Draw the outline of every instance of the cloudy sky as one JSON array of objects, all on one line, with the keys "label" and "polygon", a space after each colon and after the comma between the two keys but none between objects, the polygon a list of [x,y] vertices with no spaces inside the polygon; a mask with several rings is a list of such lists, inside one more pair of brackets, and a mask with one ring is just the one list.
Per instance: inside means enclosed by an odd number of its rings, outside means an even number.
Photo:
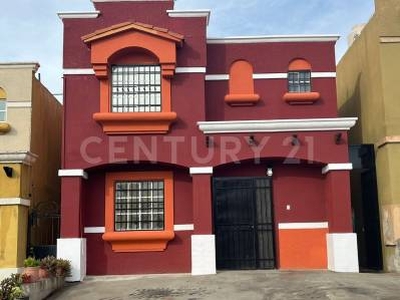
[{"label": "cloudy sky", "polygon": [[[208,32],[209,37],[217,37],[241,35],[319,34],[338,34],[342,36],[336,46],[337,62],[346,50],[347,46],[346,38],[352,27],[356,24],[367,22],[374,12],[374,0],[228,0],[176,0],[174,9],[198,9],[202,8],[211,9],[211,16]],[[11,1],[2,1],[0,23],[0,62],[31,61],[38,61],[41,66],[40,71],[42,81],[52,93],[59,94],[62,90],[62,22],[55,13],[63,11],[90,11],[94,10],[90,0],[15,0]]]}]

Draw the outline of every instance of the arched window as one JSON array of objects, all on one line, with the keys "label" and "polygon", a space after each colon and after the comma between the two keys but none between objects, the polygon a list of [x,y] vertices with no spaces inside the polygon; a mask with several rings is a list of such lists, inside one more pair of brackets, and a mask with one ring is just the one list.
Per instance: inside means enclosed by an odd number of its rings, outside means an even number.
[{"label": "arched window", "polygon": [[225,102],[231,105],[253,105],[259,101],[260,96],[254,93],[253,68],[251,64],[245,60],[237,60],[232,64],[230,68],[229,89],[229,94],[225,96]]},{"label": "arched window", "polygon": [[301,59],[295,59],[289,64],[288,73],[288,92],[311,92],[311,66],[307,60]]},{"label": "arched window", "polygon": [[320,94],[317,92],[312,92],[311,69],[311,64],[307,60],[298,58],[291,61],[288,67],[287,79],[288,81],[288,88],[287,92],[283,96],[283,100],[289,104],[313,104],[320,98]]},{"label": "arched window", "polygon": [[0,87],[0,122],[5,121],[6,121],[7,117],[7,103],[6,101],[7,97],[6,93],[4,89]]}]

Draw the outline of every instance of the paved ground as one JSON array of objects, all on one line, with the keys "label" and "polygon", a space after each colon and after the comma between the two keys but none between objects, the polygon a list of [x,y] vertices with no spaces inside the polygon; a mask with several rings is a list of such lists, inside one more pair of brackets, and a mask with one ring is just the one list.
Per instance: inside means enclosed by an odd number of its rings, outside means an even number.
[{"label": "paved ground", "polygon": [[382,274],[372,273],[350,274],[319,271],[312,272],[308,271],[295,272],[294,271],[248,271],[220,272],[216,275],[208,276],[173,275],[114,277],[92,277],[79,284],[70,284],[49,299],[119,300],[132,299],[183,299],[187,300],[216,299],[222,300],[241,299],[251,300],[262,299],[269,300],[282,299],[286,300],[299,299],[350,299],[354,300],[377,299],[396,300],[400,299],[400,274]]}]

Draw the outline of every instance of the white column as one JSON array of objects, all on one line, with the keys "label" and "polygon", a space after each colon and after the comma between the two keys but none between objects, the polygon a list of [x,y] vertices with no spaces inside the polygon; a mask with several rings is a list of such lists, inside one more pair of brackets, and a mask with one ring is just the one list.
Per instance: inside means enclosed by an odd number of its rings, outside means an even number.
[{"label": "white column", "polygon": [[327,239],[328,269],[335,272],[352,272],[359,273],[358,256],[357,241],[357,237],[355,233],[327,233]]},{"label": "white column", "polygon": [[66,281],[71,282],[82,281],[86,275],[86,238],[61,238],[57,240],[57,258],[68,259],[71,263],[71,276],[66,278]]},{"label": "white column", "polygon": [[191,235],[191,245],[192,267],[192,275],[205,275],[216,274],[215,239],[215,235]]}]

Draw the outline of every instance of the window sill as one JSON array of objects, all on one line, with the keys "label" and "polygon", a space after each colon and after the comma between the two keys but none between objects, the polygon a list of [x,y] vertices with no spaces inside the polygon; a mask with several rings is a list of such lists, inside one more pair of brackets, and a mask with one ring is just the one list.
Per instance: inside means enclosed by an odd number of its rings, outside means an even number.
[{"label": "window sill", "polygon": [[254,105],[260,100],[260,96],[257,94],[229,94],[225,96],[225,102],[230,105],[233,106],[249,106]]},{"label": "window sill", "polygon": [[141,112],[137,113],[97,113],[93,114],[93,119],[103,126],[103,132],[109,135],[126,134],[166,134],[169,130],[171,124],[176,120],[177,116],[176,112]]},{"label": "window sill", "polygon": [[11,129],[11,127],[9,123],[7,123],[3,122],[5,123],[0,123],[0,134],[4,134],[8,133]]},{"label": "window sill", "polygon": [[291,105],[312,104],[319,100],[320,96],[320,92],[288,92],[284,94],[283,99],[285,102]]},{"label": "window sill", "polygon": [[102,238],[106,241],[110,242],[114,252],[140,252],[159,251],[163,251],[167,248],[167,243],[175,237],[174,231],[167,231],[137,231],[115,232],[107,232],[103,234]]}]

